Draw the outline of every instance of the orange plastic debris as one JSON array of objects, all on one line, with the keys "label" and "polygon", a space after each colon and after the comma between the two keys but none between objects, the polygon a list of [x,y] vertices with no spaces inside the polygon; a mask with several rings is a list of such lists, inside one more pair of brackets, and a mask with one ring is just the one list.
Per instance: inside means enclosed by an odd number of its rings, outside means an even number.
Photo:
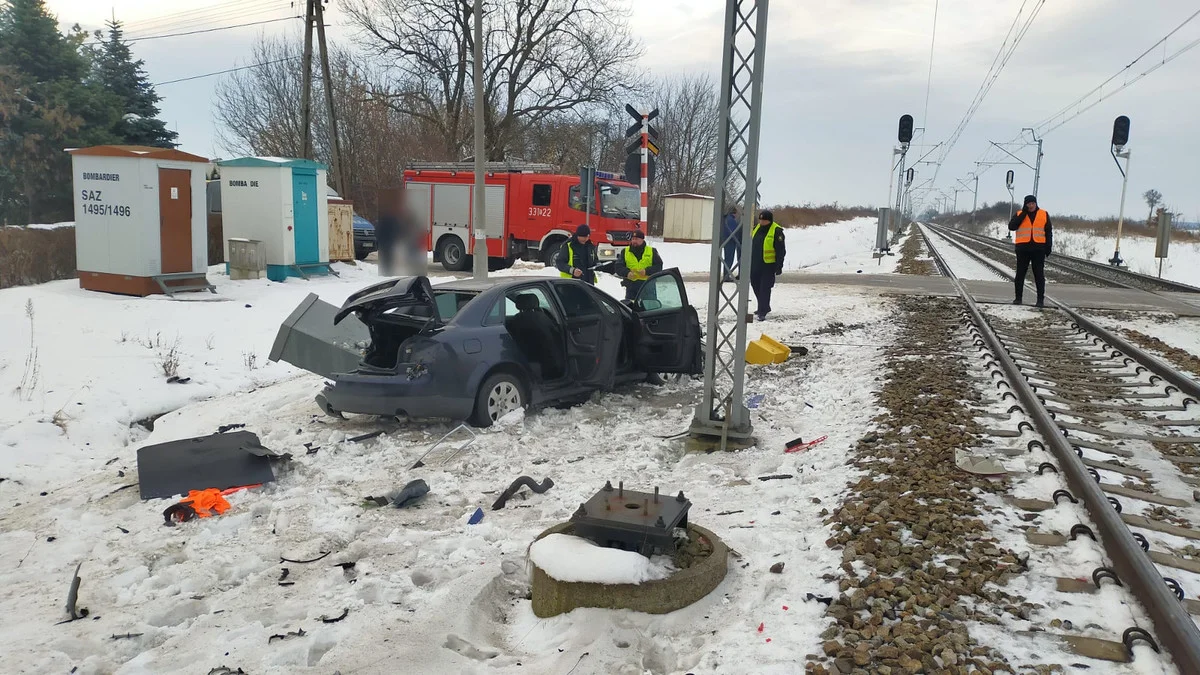
[{"label": "orange plastic debris", "polygon": [[221,491],[216,488],[210,488],[202,491],[192,490],[179,503],[189,505],[195,512],[197,517],[204,518],[221,514],[232,507],[225,499]]}]

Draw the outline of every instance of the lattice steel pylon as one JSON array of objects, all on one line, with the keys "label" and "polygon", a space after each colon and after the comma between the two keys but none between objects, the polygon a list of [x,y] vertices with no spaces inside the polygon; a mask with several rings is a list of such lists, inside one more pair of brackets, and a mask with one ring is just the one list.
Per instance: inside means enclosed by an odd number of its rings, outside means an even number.
[{"label": "lattice steel pylon", "polygon": [[[705,347],[705,377],[703,399],[697,407],[690,432],[694,435],[720,438],[721,448],[725,449],[729,439],[746,440],[752,437],[750,414],[743,401],[747,326],[746,318],[750,287],[751,231],[757,220],[758,153],[768,8],[769,0],[727,0],[724,29],[718,146],[722,155],[718,159],[715,185],[707,328]],[[727,237],[722,226],[728,205],[740,202],[740,229]],[[740,237],[740,254],[733,270],[725,271],[722,261],[723,247]],[[727,190],[740,182],[743,198],[727,195]],[[724,281],[731,275],[737,277],[736,281]]]}]

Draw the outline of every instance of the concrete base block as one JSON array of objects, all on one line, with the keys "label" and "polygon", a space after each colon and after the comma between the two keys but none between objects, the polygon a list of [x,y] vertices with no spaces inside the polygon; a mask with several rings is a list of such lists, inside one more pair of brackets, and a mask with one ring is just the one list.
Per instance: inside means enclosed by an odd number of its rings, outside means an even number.
[{"label": "concrete base block", "polygon": [[[687,528],[691,538],[711,545],[711,553],[665,579],[649,581],[639,584],[607,584],[558,581],[533,564],[532,597],[532,608],[536,616],[545,618],[569,612],[580,607],[625,609],[654,614],[665,614],[690,605],[707,595],[721,583],[727,572],[728,548],[712,531],[690,523]],[[572,534],[574,527],[570,522],[553,526],[538,535],[537,540],[554,533]]]}]

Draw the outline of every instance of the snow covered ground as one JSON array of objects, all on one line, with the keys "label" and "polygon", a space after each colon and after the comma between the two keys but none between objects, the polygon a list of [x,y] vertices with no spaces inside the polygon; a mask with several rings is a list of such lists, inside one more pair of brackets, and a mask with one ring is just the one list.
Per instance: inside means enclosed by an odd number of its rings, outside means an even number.
[{"label": "snow covered ground", "polygon": [[[300,282],[232,281],[214,271],[218,295],[126,298],[81,291],[74,280],[0,291],[0,384],[7,403],[0,411],[0,488],[7,505],[0,517],[0,613],[23,618],[0,627],[8,672],[149,673],[207,671],[222,665],[258,673],[532,672],[559,673],[794,672],[805,654],[819,652],[825,605],[804,598],[836,592],[821,575],[836,573],[841,554],[826,548],[821,509],[835,507],[850,475],[844,459],[876,413],[871,394],[881,346],[892,341],[884,300],[854,292],[813,297],[796,286],[777,287],[773,320],[751,330],[813,350],[780,365],[748,368],[747,396],[763,395],[753,409],[758,446],[736,453],[688,454],[675,436],[688,428],[701,389],[696,381],[620,389],[571,408],[534,411],[481,433],[479,440],[452,461],[409,468],[451,425],[417,421],[402,426],[356,415],[344,421],[321,416],[312,400],[322,379],[265,359],[279,323],[310,290],[335,303],[377,278],[373,265],[337,266],[342,277]],[[693,607],[665,616],[583,609],[552,619],[536,619],[528,602],[528,548],[536,534],[568,516],[609,479],[634,489],[683,491],[693,502],[690,520],[713,530],[739,553],[723,585]],[[277,482],[228,496],[232,510],[220,516],[164,528],[161,513],[172,501],[138,499],[137,447],[214,432],[220,425],[239,423],[258,435],[266,447],[295,456],[276,467]],[[407,509],[364,508],[362,499],[398,488],[416,477],[429,482],[431,494]],[[517,496],[502,511],[489,510],[498,493],[522,473],[557,483],[546,494]],[[836,258],[859,250],[842,232],[809,228],[804,231]],[[82,562],[79,602],[90,617],[60,625],[72,572]],[[834,321],[865,326],[829,342],[810,335]],[[784,454],[785,441],[829,437],[805,453]],[[168,384],[163,366],[176,360],[185,384]],[[689,298],[704,311],[705,287],[689,283]],[[799,239],[796,264],[818,259]],[[361,443],[347,439],[381,428],[385,434]],[[468,517],[481,506],[484,521],[468,526]],[[607,277],[600,286],[619,293],[618,280]],[[151,432],[136,422],[157,416]],[[782,575],[767,571],[776,562],[786,563]],[[519,267],[506,273],[554,273]]]}]

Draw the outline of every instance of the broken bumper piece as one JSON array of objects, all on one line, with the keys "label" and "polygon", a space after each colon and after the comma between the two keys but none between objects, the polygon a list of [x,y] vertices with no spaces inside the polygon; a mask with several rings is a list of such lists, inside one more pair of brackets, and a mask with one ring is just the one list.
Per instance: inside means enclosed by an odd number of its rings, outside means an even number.
[{"label": "broken bumper piece", "polygon": [[[338,374],[316,397],[317,403],[326,414],[353,413],[386,416],[403,416],[415,418],[439,418],[464,419],[470,415],[474,406],[474,398],[462,396],[448,396],[436,391],[438,387],[427,369],[422,364],[400,363],[394,373],[380,375],[355,372]],[[395,373],[407,373],[412,371],[416,376],[411,379]]]}]

